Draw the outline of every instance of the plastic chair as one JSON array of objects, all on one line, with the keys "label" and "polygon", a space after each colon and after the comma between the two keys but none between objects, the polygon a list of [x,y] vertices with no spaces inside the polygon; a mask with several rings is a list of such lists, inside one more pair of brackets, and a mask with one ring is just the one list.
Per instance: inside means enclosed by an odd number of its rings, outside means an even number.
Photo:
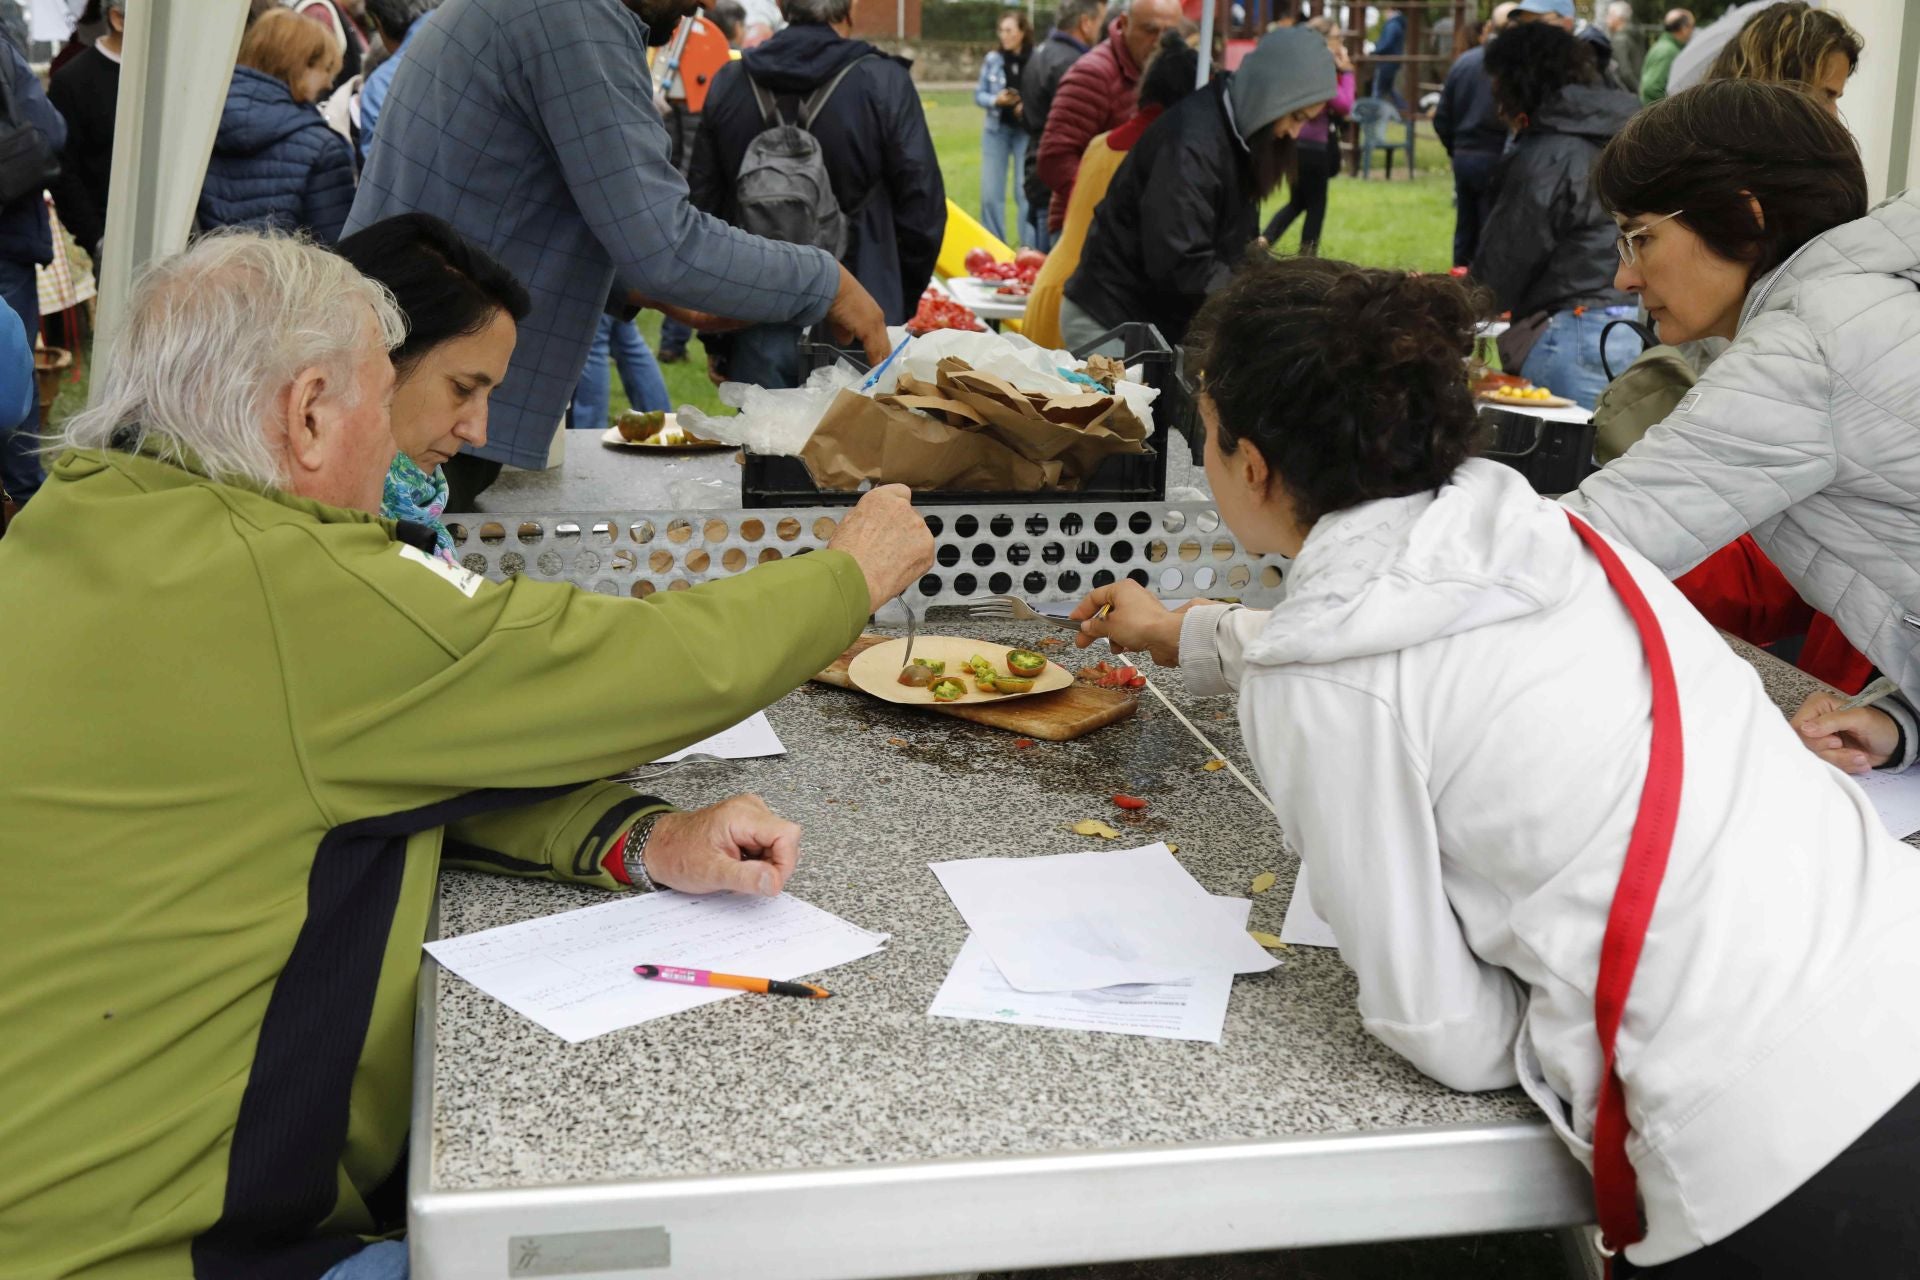
[{"label": "plastic chair", "polygon": [[[1355,102],[1349,117],[1358,125],[1360,173],[1363,178],[1370,176],[1373,153],[1377,150],[1386,152],[1386,178],[1390,181],[1392,177],[1394,152],[1405,150],[1409,179],[1416,175],[1414,146],[1415,124],[1412,117],[1403,115],[1392,103],[1378,97],[1365,97]],[[1404,126],[1404,140],[1394,140],[1391,131],[1396,124]]]}]

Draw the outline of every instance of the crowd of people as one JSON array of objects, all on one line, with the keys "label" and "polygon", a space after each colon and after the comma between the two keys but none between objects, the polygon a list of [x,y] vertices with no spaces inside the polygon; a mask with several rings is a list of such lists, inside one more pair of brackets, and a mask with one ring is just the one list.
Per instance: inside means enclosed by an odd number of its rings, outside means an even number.
[{"label": "crowd of people", "polygon": [[[1314,147],[1356,84],[1329,29],[1284,25],[1204,86],[1177,5],[1066,0],[1043,43],[1009,13],[977,93],[1005,175],[1025,163],[1028,226],[1059,241],[1037,286],[1063,342],[1088,350],[1121,324],[1149,320],[1187,351],[1213,503],[1241,546],[1290,561],[1271,611],[1199,600],[1175,612],[1127,580],[1079,602],[1080,638],[1181,668],[1189,692],[1235,696],[1248,752],[1358,981],[1360,1017],[1378,1039],[1454,1089],[1524,1088],[1595,1179],[1598,1216],[1622,1277],[1900,1275],[1920,1253],[1920,1024],[1899,1014],[1920,976],[1920,853],[1891,839],[1851,775],[1920,763],[1920,192],[1869,205],[1866,171],[1837,105],[1864,47],[1840,15],[1787,0],[1753,16],[1691,88],[1671,84],[1693,17],[1677,10],[1645,55],[1556,0],[1504,4],[1449,76],[1436,123],[1454,156],[1463,280],[1264,252],[1260,205],[1292,177],[1291,215],[1315,227]],[[715,375],[792,385],[801,326],[821,324],[877,362],[931,274],[945,217],[942,174],[907,66],[851,34],[851,0],[786,0],[782,23],[714,76],[699,119],[671,130],[647,60],[698,7],[689,0],[318,0],[261,7],[243,39],[190,247],[141,270],[86,409],[60,425],[42,486],[32,418],[30,265],[51,250],[38,190],[0,210],[0,409],[9,491],[30,466],[36,497],[0,540],[1,704],[29,734],[0,734],[0,1066],[16,1104],[0,1112],[0,1237],[16,1270],[399,1280],[408,1266],[385,1193],[405,1145],[414,979],[441,865],[550,877],[621,891],[780,893],[800,855],[800,831],[748,795],[690,812],[606,778],[730,727],[824,668],[931,565],[933,537],[898,485],[862,496],[825,549],[640,602],[532,579],[486,582],[457,563],[444,513],[468,509],[505,461],[534,465],[637,309],[657,308],[705,337]],[[1605,412],[1609,369],[1646,368],[1626,321],[1642,315],[1685,376],[1577,491],[1553,500],[1486,458],[1467,374],[1489,306],[1510,312],[1508,366]],[[1881,673],[1892,695],[1857,708],[1821,692],[1784,718],[1715,630],[1826,632],[1850,693]],[[125,5],[102,0],[100,39],[40,85],[15,51],[10,95],[51,154],[99,146],[100,118],[75,129],[55,103],[112,81]],[[64,171],[77,234],[96,243],[109,168]],[[601,679],[637,653],[673,679]],[[76,893],[75,852],[105,889]]]}]

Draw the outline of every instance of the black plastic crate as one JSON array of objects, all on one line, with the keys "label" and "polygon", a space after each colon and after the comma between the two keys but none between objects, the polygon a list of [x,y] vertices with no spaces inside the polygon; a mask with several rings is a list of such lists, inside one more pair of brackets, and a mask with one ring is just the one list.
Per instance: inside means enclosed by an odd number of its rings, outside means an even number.
[{"label": "black plastic crate", "polygon": [[1482,439],[1482,455],[1520,471],[1539,494],[1557,496],[1576,489],[1587,475],[1596,469],[1593,459],[1596,430],[1591,420],[1581,423],[1548,420],[1531,414],[1484,405],[1479,410],[1484,433]]},{"label": "black plastic crate", "polygon": [[[1146,443],[1147,453],[1109,456],[1076,490],[1046,490],[1015,494],[969,490],[917,490],[915,503],[935,505],[976,504],[1015,498],[1025,501],[1126,501],[1165,498],[1167,448],[1176,427],[1187,436],[1194,462],[1202,460],[1201,436],[1194,424],[1192,399],[1181,372],[1178,355],[1152,324],[1130,322],[1109,332],[1091,346],[1073,354],[1080,358],[1118,340],[1125,364],[1140,367],[1143,382],[1160,390],[1153,407],[1155,426]],[[746,453],[741,486],[744,508],[806,507],[853,504],[861,492],[818,489],[801,458],[759,455]],[[843,360],[861,372],[870,368],[863,352],[841,348],[808,332],[800,343],[802,377]]]}]

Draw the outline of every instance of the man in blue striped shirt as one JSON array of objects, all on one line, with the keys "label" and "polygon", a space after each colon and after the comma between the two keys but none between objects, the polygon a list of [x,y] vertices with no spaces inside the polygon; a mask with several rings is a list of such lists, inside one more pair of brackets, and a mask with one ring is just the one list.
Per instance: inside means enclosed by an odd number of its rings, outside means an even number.
[{"label": "man in blue striped shirt", "polygon": [[347,226],[348,233],[393,214],[420,210],[443,218],[508,266],[529,289],[534,309],[521,327],[508,375],[492,398],[488,443],[447,468],[456,492],[449,509],[463,510],[504,464],[544,467],[553,431],[563,419],[609,294],[672,305],[703,330],[725,327],[715,317],[751,323],[826,323],[842,340],[860,343],[877,364],[889,350],[881,308],[826,251],[756,238],[690,206],[685,181],[670,163],[670,139],[654,106],[646,49],[664,42],[699,0],[448,0],[415,27],[381,115],[378,135]]}]

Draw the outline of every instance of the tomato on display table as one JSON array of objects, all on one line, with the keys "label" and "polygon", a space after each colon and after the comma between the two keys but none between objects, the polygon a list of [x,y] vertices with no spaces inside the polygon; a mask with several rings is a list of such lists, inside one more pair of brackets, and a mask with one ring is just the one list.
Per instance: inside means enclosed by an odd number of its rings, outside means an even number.
[{"label": "tomato on display table", "polygon": [[916,312],[906,325],[909,333],[917,337],[941,329],[953,329],[969,331],[983,331],[984,327],[974,312],[937,289],[930,286],[922,295]]}]

